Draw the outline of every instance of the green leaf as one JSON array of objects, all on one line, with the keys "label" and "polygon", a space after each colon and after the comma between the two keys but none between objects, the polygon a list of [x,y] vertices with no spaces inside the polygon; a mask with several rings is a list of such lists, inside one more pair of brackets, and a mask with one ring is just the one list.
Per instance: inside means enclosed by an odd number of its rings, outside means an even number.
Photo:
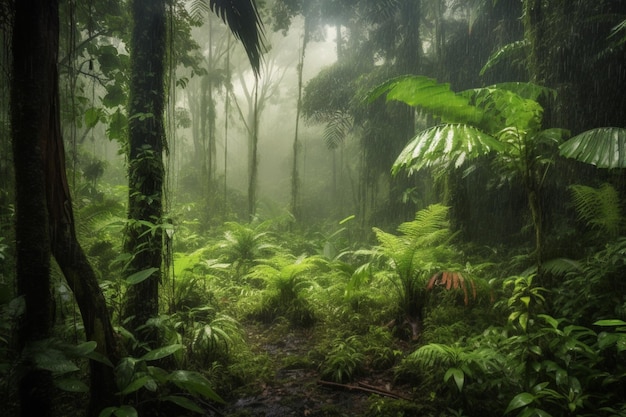
[{"label": "green leaf", "polygon": [[619,326],[626,325],[626,322],[618,319],[608,319],[606,320],[600,320],[593,323],[594,325],[599,326]]},{"label": "green leaf", "polygon": [[534,401],[536,397],[532,394],[527,392],[522,392],[524,393],[517,394],[510,402],[505,410],[504,414],[507,414],[512,411],[519,408],[524,407],[530,404]]},{"label": "green leaf", "polygon": [[367,101],[371,102],[386,93],[388,101],[393,100],[403,102],[411,106],[420,108],[438,117],[447,122],[458,123],[474,123],[482,119],[482,111],[469,103],[468,99],[457,94],[450,89],[450,85],[446,83],[439,83],[434,79],[423,76],[405,75],[387,81],[372,90],[367,96]]},{"label": "green leaf", "polygon": [[594,165],[600,168],[626,168],[626,129],[614,127],[603,127],[586,131],[575,136],[559,146],[561,156],[575,159],[581,162]]},{"label": "green leaf", "polygon": [[405,147],[401,152],[394,163],[392,169],[394,176],[400,169],[407,169],[409,173],[425,168],[443,164],[450,167],[458,168],[466,161],[485,155],[493,151],[502,151],[505,146],[495,138],[472,126],[464,124],[446,124],[432,127],[419,132]]},{"label": "green leaf", "polygon": [[494,66],[501,61],[508,58],[508,59],[518,57],[520,61],[523,61],[525,50],[529,45],[529,41],[525,39],[524,40],[516,41],[505,45],[491,55],[479,73],[481,77],[486,71]]},{"label": "green leaf", "polygon": [[185,397],[177,396],[171,395],[173,396],[166,396],[162,398],[164,401],[168,401],[173,403],[181,407],[186,409],[200,414],[205,413],[205,410],[204,410],[191,400]]},{"label": "green leaf", "polygon": [[158,268],[153,267],[134,273],[126,278],[126,283],[130,285],[134,285],[139,283],[142,282],[148,278],[155,272],[159,270]]},{"label": "green leaf", "polygon": [[519,321],[520,325],[525,332],[527,328],[528,318],[528,314],[526,313],[522,313],[519,317]]},{"label": "green leaf", "polygon": [[77,379],[71,378],[62,378],[60,379],[55,379],[54,382],[55,386],[64,391],[71,392],[89,392],[89,387],[81,381]]},{"label": "green leaf", "polygon": [[138,360],[148,361],[157,360],[168,356],[183,348],[183,344],[174,344],[158,348],[148,352]]},{"label": "green leaf", "polygon": [[108,407],[104,409],[100,412],[99,417],[108,417],[112,416],[121,417],[138,417],[138,414],[134,407],[126,405],[123,405],[119,407]]},{"label": "green leaf", "polygon": [[183,370],[179,370],[171,373],[169,380],[175,384],[180,388],[187,390],[191,395],[199,395],[205,398],[224,404],[226,402],[212,389],[210,381],[200,374],[196,372]]},{"label": "green leaf", "polygon": [[453,376],[457,387],[460,393],[462,391],[464,384],[464,379],[465,375],[463,371],[461,369],[457,368],[451,368],[449,369],[448,369],[444,377],[444,382],[446,382],[451,378],[449,377]]},{"label": "green leaf", "polygon": [[79,368],[60,351],[55,349],[48,349],[39,351],[34,354],[34,359],[38,368],[50,371],[54,374],[59,375],[77,371]]},{"label": "green leaf", "polygon": [[98,123],[101,120],[102,110],[98,108],[92,107],[85,111],[85,115],[84,116],[86,127],[89,129],[94,128]]},{"label": "green leaf", "polygon": [[147,385],[151,380],[152,382],[152,378],[146,375],[145,375],[131,381],[121,392],[122,395],[127,395],[140,389]]}]

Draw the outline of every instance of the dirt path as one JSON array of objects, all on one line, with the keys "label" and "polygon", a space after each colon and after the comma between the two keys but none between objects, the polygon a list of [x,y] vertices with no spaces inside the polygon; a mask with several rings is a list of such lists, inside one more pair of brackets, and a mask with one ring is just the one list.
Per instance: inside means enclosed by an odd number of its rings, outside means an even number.
[{"label": "dirt path", "polygon": [[305,363],[310,350],[315,346],[314,332],[310,330],[291,329],[277,333],[276,329],[251,324],[247,329],[251,345],[256,353],[267,353],[273,366],[274,374],[271,380],[259,384],[259,393],[240,398],[221,410],[225,416],[230,417],[341,416],[366,416],[371,405],[369,389],[389,390],[401,396],[411,396],[405,389],[391,386],[393,376],[391,372],[370,375],[352,383],[352,387],[320,383],[318,372],[310,366],[298,366],[299,363]]}]

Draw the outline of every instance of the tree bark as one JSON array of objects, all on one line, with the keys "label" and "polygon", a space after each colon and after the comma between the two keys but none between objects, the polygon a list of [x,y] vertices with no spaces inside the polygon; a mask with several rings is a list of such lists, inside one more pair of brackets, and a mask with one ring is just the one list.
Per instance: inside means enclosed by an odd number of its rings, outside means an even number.
[{"label": "tree bark", "polygon": [[[165,141],[163,117],[165,99],[164,82],[166,34],[165,0],[132,0],[131,7],[134,25],[131,37],[131,72],[129,110],[129,154],[128,158],[129,192],[129,223],[127,229],[126,250],[132,257],[127,272],[132,273],[152,268],[158,269],[150,277],[139,283],[129,287],[126,296],[125,316],[129,319],[129,326],[132,331],[145,324],[147,320],[157,315],[162,252],[162,235],[160,224],[162,215],[164,167],[162,157]],[[156,335],[147,337],[152,341],[156,341]]]},{"label": "tree bark", "polygon": [[54,79],[53,72],[56,67],[58,39],[48,34],[58,33],[58,2],[51,0],[34,0],[15,2],[15,18],[12,37],[13,73],[11,93],[11,128],[15,176],[16,198],[16,261],[17,295],[24,300],[24,311],[19,320],[17,336],[18,348],[22,350],[22,375],[18,382],[21,416],[52,416],[52,377],[50,372],[37,369],[33,360],[29,357],[28,350],[33,344],[50,336],[52,325],[50,286],[50,247],[45,190],[45,179],[41,141],[46,136],[50,123],[49,116]]},{"label": "tree bark", "polygon": [[[21,44],[14,46],[14,82],[12,91],[13,137],[16,174],[18,217],[18,292],[25,296],[27,312],[21,339],[27,342],[36,338],[44,338],[50,336],[51,316],[51,304],[49,290],[49,258],[51,252],[60,266],[78,303],[85,329],[86,340],[97,341],[97,352],[115,362],[119,356],[108,311],[95,274],[76,238],[71,200],[65,168],[65,156],[61,134],[57,63],[58,49],[58,2],[46,1],[18,2],[14,39]],[[90,360],[91,398],[88,415],[97,415],[102,408],[115,403],[114,394],[116,390],[112,367]],[[31,398],[28,392],[41,392],[41,387],[27,387],[34,383],[40,385],[50,377],[38,375],[34,378],[26,376],[27,386],[19,388],[24,391],[22,411],[25,415],[47,415],[50,409],[49,400]],[[35,25],[28,18],[34,19]]]},{"label": "tree bark", "polygon": [[[66,174],[65,155],[60,126],[60,114],[58,88],[58,82],[55,82],[50,111],[51,127],[43,141],[46,188],[46,197],[49,219],[52,252],[72,291],[80,310],[85,332],[85,340],[97,342],[96,352],[115,363],[120,359],[120,354],[104,296],[101,291],[96,275],[76,237],[71,198]],[[103,408],[117,403],[114,393],[117,391],[112,367],[97,361],[90,360],[90,400],[87,416],[97,416]],[[54,79],[58,80],[55,67]]]}]

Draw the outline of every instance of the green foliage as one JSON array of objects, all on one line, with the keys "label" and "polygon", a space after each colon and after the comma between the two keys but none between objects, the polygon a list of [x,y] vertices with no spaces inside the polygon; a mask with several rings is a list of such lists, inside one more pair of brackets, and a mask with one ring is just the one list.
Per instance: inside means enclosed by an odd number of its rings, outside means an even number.
[{"label": "green foliage", "polygon": [[604,248],[592,254],[586,259],[579,261],[580,267],[567,272],[562,284],[556,293],[552,301],[559,314],[581,324],[589,326],[595,321],[609,317],[613,317],[626,320],[626,285],[623,278],[626,271],[626,238],[622,237],[605,244]]},{"label": "green foliage", "polygon": [[295,258],[291,256],[274,257],[267,263],[255,266],[248,275],[249,278],[257,278],[265,281],[266,287],[260,294],[260,302],[254,315],[266,322],[270,322],[281,316],[286,317],[293,325],[307,327],[311,326],[315,321],[315,315],[313,307],[308,299],[308,294],[311,288],[318,288],[317,284],[312,278],[312,273],[325,266],[326,262],[323,258],[314,256]]},{"label": "green foliage", "polygon": [[543,294],[547,291],[545,288],[534,286],[533,283],[534,275],[527,276],[511,277],[504,282],[504,288],[512,287],[512,293],[509,298],[507,304],[512,311],[508,318],[509,322],[520,327],[523,332],[528,332],[529,319],[532,323],[533,316],[541,312],[546,301]]},{"label": "green foliage", "polygon": [[[427,208],[416,213],[415,220],[401,224],[397,229],[402,235],[394,235],[375,228],[373,229],[380,244],[374,249],[373,256],[379,257],[388,262],[388,267],[392,272],[383,271],[379,274],[392,282],[397,293],[397,306],[401,315],[416,318],[421,316],[421,311],[425,304],[426,298],[426,284],[429,277],[436,271],[446,268],[456,255],[449,244],[452,237],[447,219],[448,213],[448,208],[441,205],[432,205]],[[359,279],[359,275],[355,273],[354,278]]]},{"label": "green foliage", "polygon": [[362,353],[363,347],[361,339],[357,336],[351,336],[347,338],[339,338],[335,340],[330,344],[328,352],[325,356],[324,360],[320,366],[320,373],[322,378],[341,383],[352,381],[354,377],[363,370],[365,363],[365,355]]},{"label": "green foliage", "polygon": [[603,127],[586,131],[569,139],[559,146],[561,155],[589,164],[595,165],[599,168],[626,168],[626,129],[613,127]]},{"label": "green foliage", "polygon": [[572,185],[570,188],[572,195],[572,200],[578,214],[578,218],[591,228],[596,230],[605,242],[607,236],[613,238],[617,237],[622,230],[624,225],[624,219],[621,208],[619,195],[615,189],[609,184],[606,183],[597,188],[581,185]]},{"label": "green foliage", "polygon": [[110,366],[113,366],[107,358],[102,357],[95,352],[96,345],[95,341],[84,342],[78,345],[71,345],[54,338],[48,338],[31,343],[26,346],[22,353],[22,358],[23,362],[33,362],[36,368],[48,371],[52,374],[54,383],[56,387],[62,390],[72,392],[86,392],[89,390],[87,386],[78,375],[81,368],[76,364],[77,360],[93,359],[104,363]]},{"label": "green foliage", "polygon": [[[137,409],[145,409],[153,403],[169,402],[189,411],[201,413],[205,412],[196,402],[200,400],[206,400],[219,403],[224,403],[223,399],[214,391],[208,379],[200,373],[194,371],[180,370],[169,372],[160,367],[149,365],[149,362],[159,361],[183,349],[181,344],[170,344],[149,351],[139,358],[125,357],[115,366],[115,378],[122,405],[107,408],[101,411],[100,417],[115,416],[137,415]],[[144,402],[134,404],[131,397],[139,398],[137,392],[150,393],[149,396],[143,395]]]},{"label": "green foliage", "polygon": [[218,250],[224,261],[232,264],[235,269],[236,274],[240,277],[246,274],[248,270],[261,260],[276,252],[277,246],[273,244],[269,230],[271,226],[271,222],[263,222],[255,226],[242,224],[235,222],[228,222],[224,224],[228,229],[224,234],[224,240],[218,244]]}]

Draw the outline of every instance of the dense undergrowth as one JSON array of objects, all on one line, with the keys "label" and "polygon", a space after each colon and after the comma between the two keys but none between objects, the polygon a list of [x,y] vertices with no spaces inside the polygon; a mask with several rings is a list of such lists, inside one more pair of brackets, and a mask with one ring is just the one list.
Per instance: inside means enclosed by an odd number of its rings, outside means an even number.
[{"label": "dense undergrowth", "polygon": [[[139,277],[121,279],[124,262],[119,235],[124,223],[120,205],[108,200],[83,208],[82,235],[101,274],[100,278],[114,321],[129,354],[115,365],[121,406],[105,410],[102,415],[180,415],[180,411],[206,413],[259,390],[263,383],[272,379],[277,367],[255,344],[253,326],[271,330],[277,340],[299,329],[310,332],[309,350],[283,358],[279,366],[312,369],[321,379],[345,385],[376,371],[393,375],[393,383],[410,387],[412,399],[395,400],[372,395],[367,415],[500,416],[626,416],[626,283],[626,242],[621,229],[608,241],[601,232],[604,223],[576,195],[577,203],[587,225],[588,255],[581,259],[552,259],[537,269],[523,249],[486,256],[450,230],[447,206],[433,205],[418,212],[414,220],[401,224],[396,231],[373,230],[371,243],[357,242],[349,219],[329,229],[328,234],[296,232],[288,217],[248,223],[232,221],[208,233],[191,208],[172,218],[170,246],[161,291],[161,315],[150,320],[136,336],[125,330],[121,315],[124,290]],[[74,399],[68,403],[80,408],[86,369],[84,358],[94,358],[92,342],[82,343],[78,316],[68,288],[57,278],[55,287],[57,336],[38,348],[39,366],[52,371],[58,387]],[[8,298],[9,286],[3,289],[0,347],[3,394],[15,401],[10,384],[19,372],[11,342],[12,325],[20,312],[20,301]],[[158,332],[161,346],[147,346],[141,343],[141,331]],[[2,244],[0,255],[8,256],[8,245]]]}]

